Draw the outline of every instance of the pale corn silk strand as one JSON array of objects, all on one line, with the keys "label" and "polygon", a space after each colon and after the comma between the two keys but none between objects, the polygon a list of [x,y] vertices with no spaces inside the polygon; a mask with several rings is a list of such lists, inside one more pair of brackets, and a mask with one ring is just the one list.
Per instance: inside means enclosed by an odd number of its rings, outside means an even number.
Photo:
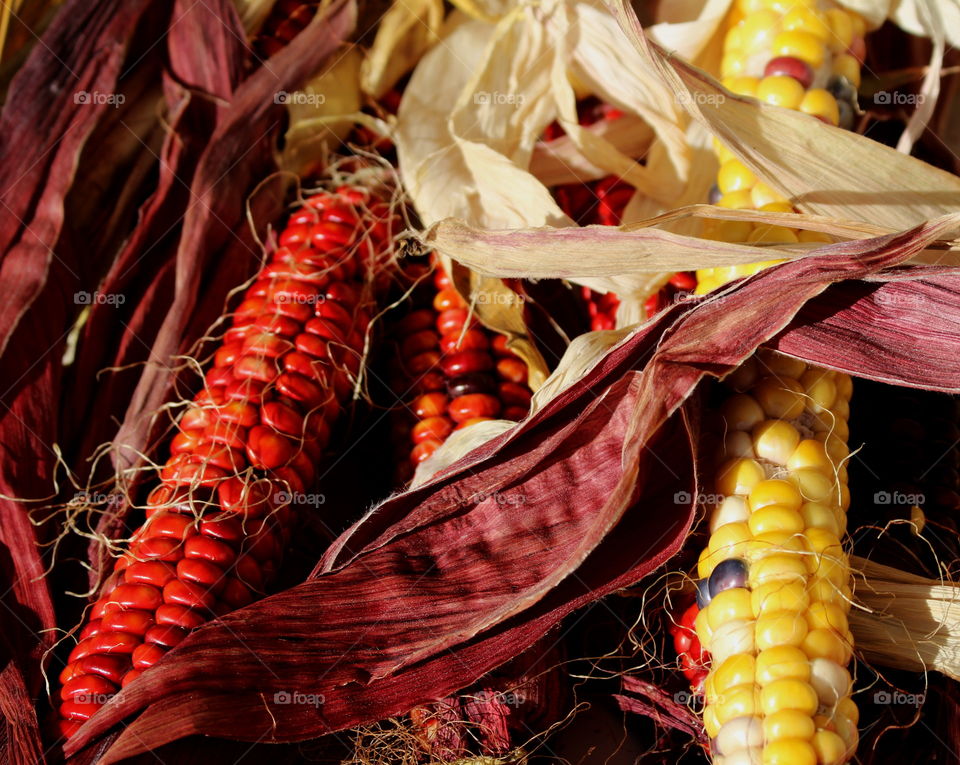
[{"label": "pale corn silk strand", "polygon": [[[698,561],[700,611],[695,620],[697,634],[712,663],[705,682],[704,725],[711,740],[716,764],[837,765],[850,761],[856,751],[858,711],[851,694],[850,566],[840,541],[846,529],[849,400],[852,390],[851,377],[762,350],[722,383],[722,407],[712,431],[720,459],[715,469],[709,543]],[[847,128],[852,127],[866,31],[862,19],[832,4],[810,0],[737,0],[728,20],[721,75],[728,89]],[[721,167],[712,201],[724,208],[794,213],[789,200],[761,181],[724,147],[716,144]],[[778,226],[711,220],[704,235],[712,239],[758,243],[832,241],[823,234]],[[753,274],[777,261],[698,271],[698,294],[710,293],[733,279]]]}]

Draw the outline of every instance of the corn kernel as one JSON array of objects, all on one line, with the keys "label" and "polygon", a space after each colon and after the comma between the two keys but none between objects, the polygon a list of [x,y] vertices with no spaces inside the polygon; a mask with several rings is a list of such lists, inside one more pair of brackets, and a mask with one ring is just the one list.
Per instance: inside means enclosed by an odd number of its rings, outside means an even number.
[{"label": "corn kernel", "polygon": [[[758,371],[756,361],[754,357],[750,357],[723,379],[726,386],[736,391],[741,392],[746,390],[753,386],[758,378]],[[752,423],[747,429],[752,428]]]},{"label": "corn kernel", "polygon": [[711,534],[721,527],[729,523],[744,522],[748,522],[750,515],[750,510],[744,498],[739,496],[734,495],[725,497],[723,501],[715,508],[711,516],[710,527]]},{"label": "corn kernel", "polygon": [[739,190],[724,194],[717,203],[717,206],[729,209],[752,209],[752,202],[749,190]]},{"label": "corn kernel", "polygon": [[805,554],[797,557],[808,557],[804,536],[800,534],[774,531],[769,531],[757,535],[745,545],[745,558],[751,563],[761,560],[772,555],[793,554]]},{"label": "corn kernel", "polygon": [[832,629],[841,634],[845,634],[849,627],[848,620],[845,611],[837,603],[829,602],[814,602],[806,612],[806,618],[811,629]]},{"label": "corn kernel", "polygon": [[851,11],[849,14],[851,23],[853,26],[853,37],[863,37],[866,33],[866,24],[864,19],[858,14]]},{"label": "corn kernel", "polygon": [[757,456],[754,451],[753,444],[750,435],[743,431],[735,430],[727,433],[724,439],[723,455],[728,459],[740,457],[753,459]]},{"label": "corn kernel", "polygon": [[800,648],[811,659],[822,658],[831,660],[841,666],[846,666],[849,662],[852,651],[846,640],[830,630],[815,629],[809,630]]},{"label": "corn kernel", "polygon": [[817,694],[820,705],[832,707],[842,698],[848,697],[852,688],[852,679],[849,672],[838,664],[823,658],[816,658],[811,661],[811,674],[810,683]]},{"label": "corn kernel", "polygon": [[793,230],[786,227],[762,223],[757,223],[747,238],[748,243],[770,244],[795,243],[799,241]]},{"label": "corn kernel", "polygon": [[827,42],[831,50],[835,53],[841,53],[847,49],[852,41],[854,36],[854,26],[849,14],[843,10],[838,8],[833,8],[826,11],[827,22],[830,29],[831,35]]},{"label": "corn kernel", "polygon": [[837,501],[836,481],[832,471],[829,476],[819,470],[808,468],[799,468],[788,473],[788,480],[795,485],[805,501],[819,502],[828,504],[833,501]]},{"label": "corn kernel", "polygon": [[756,636],[755,640],[757,649],[762,650],[782,645],[800,646],[809,630],[807,623],[803,615],[796,612],[784,611],[780,612],[767,613],[759,617],[756,622]]},{"label": "corn kernel", "polygon": [[736,158],[734,154],[715,137],[712,139],[713,143],[713,147],[718,159],[720,165],[731,159]]},{"label": "corn kernel", "polygon": [[764,746],[762,765],[817,765],[817,760],[815,750],[809,741],[798,739],[781,739]]},{"label": "corn kernel", "polygon": [[701,609],[695,618],[694,629],[701,644],[704,648],[708,648],[712,641],[712,631],[709,624],[707,609]]},{"label": "corn kernel", "polygon": [[764,9],[748,14],[740,26],[740,40],[742,49],[748,52],[758,51],[768,48],[771,44],[780,27],[780,17],[772,11]]},{"label": "corn kernel", "polygon": [[725,36],[723,48],[726,51],[731,51],[743,48],[742,28],[738,23],[729,28]]},{"label": "corn kernel", "polygon": [[799,242],[822,243],[833,243],[834,241],[833,237],[825,233],[816,231],[806,230],[798,230],[797,235]]},{"label": "corn kernel", "polygon": [[754,683],[755,659],[752,655],[744,653],[732,655],[714,669],[713,687],[717,694],[722,694],[732,687]]},{"label": "corn kernel", "polygon": [[758,714],[760,709],[760,693],[758,688],[752,683],[730,688],[723,694],[722,699],[715,707],[718,721],[721,726],[730,720],[744,716],[752,716]]},{"label": "corn kernel", "polygon": [[810,369],[800,377],[800,382],[810,400],[808,405],[813,412],[818,413],[830,409],[837,399],[837,387],[832,375],[824,372],[824,370]]},{"label": "corn kernel", "polygon": [[750,431],[764,419],[764,413],[759,403],[749,395],[743,394],[736,394],[725,401],[721,408],[721,416],[727,429]]},{"label": "corn kernel", "polygon": [[826,19],[815,11],[805,8],[794,8],[785,15],[782,22],[782,28],[786,31],[800,31],[809,33],[825,43],[831,35],[830,27]]},{"label": "corn kernel", "polygon": [[800,434],[794,426],[787,422],[780,420],[767,420],[754,427],[752,432],[753,448],[759,458],[781,465],[786,465],[800,443]]},{"label": "corn kernel", "polygon": [[786,461],[787,469],[794,470],[803,468],[817,470],[828,475],[833,472],[834,465],[827,453],[824,443],[815,439],[805,439],[799,442]]},{"label": "corn kernel", "polygon": [[765,741],[770,742],[786,739],[793,739],[808,740],[812,739],[816,731],[812,718],[800,711],[792,709],[783,709],[763,718],[763,729]]},{"label": "corn kernel", "polygon": [[754,589],[751,594],[751,604],[754,617],[758,617],[766,613],[770,613],[786,611],[799,613],[805,611],[810,603],[810,598],[803,583],[796,581],[766,583]]},{"label": "corn kernel", "polygon": [[721,727],[716,715],[716,709],[713,705],[705,707],[703,717],[705,731],[710,738],[715,738],[718,734]]},{"label": "corn kernel", "polygon": [[756,355],[757,362],[768,374],[777,377],[799,379],[807,370],[806,362],[778,352],[762,348]]},{"label": "corn kernel", "polygon": [[849,607],[844,596],[844,587],[826,579],[820,579],[815,577],[808,582],[807,589],[812,602],[824,602],[835,603],[842,608],[845,604]]},{"label": "corn kernel", "polygon": [[813,552],[823,554],[828,557],[836,558],[838,559],[844,557],[844,553],[842,545],[838,537],[822,529],[811,529],[807,535],[807,544]]},{"label": "corn kernel", "polygon": [[766,478],[763,467],[755,460],[741,458],[728,461],[719,469],[716,484],[717,491],[724,496],[730,496],[735,494],[744,495],[749,493],[751,489]]},{"label": "corn kernel", "polygon": [[861,86],[861,69],[860,62],[853,56],[846,53],[841,53],[834,57],[832,63],[832,71],[834,75],[845,77],[856,90]]},{"label": "corn kernel", "polygon": [[752,619],[753,615],[750,591],[741,587],[721,591],[713,598],[707,607],[711,629],[715,632],[723,624],[732,620]]},{"label": "corn kernel", "polygon": [[736,191],[749,190],[756,182],[756,177],[750,169],[737,159],[732,159],[722,164],[717,177],[717,183],[721,192],[725,194]]},{"label": "corn kernel", "polygon": [[702,579],[708,578],[716,564],[719,562],[719,558],[710,554],[709,547],[704,547],[699,556],[697,569],[698,577]]},{"label": "corn kernel", "polygon": [[722,84],[730,91],[737,94],[751,97],[755,97],[759,83],[759,78],[750,76],[738,76],[724,79]]},{"label": "corn kernel", "polygon": [[765,714],[771,714],[784,709],[792,709],[806,713],[812,717],[816,713],[819,703],[816,693],[809,683],[798,679],[778,679],[764,686],[761,692],[761,708]]},{"label": "corn kernel", "polygon": [[735,50],[724,55],[721,62],[721,76],[724,78],[746,75],[746,59],[741,51]]},{"label": "corn kernel", "polygon": [[798,511],[778,505],[768,505],[751,514],[748,524],[755,536],[771,532],[783,532],[789,534],[799,534],[805,529],[805,522]]},{"label": "corn kernel", "polygon": [[[788,202],[784,201],[785,202],[771,202],[758,206],[758,209],[762,212],[767,212],[787,214],[795,214],[796,212],[792,205]],[[750,191],[755,191],[756,186]]]},{"label": "corn kernel", "polygon": [[848,420],[850,411],[849,406],[849,399],[841,397],[837,400],[832,408],[834,415],[839,419]]},{"label": "corn kernel", "polygon": [[749,503],[751,510],[755,512],[763,507],[770,505],[780,505],[790,509],[799,510],[803,503],[803,499],[796,486],[785,480],[779,479],[768,479],[755,484],[749,494]]},{"label": "corn kernel", "polygon": [[708,647],[714,662],[720,664],[732,656],[740,654],[752,654],[755,650],[755,624],[752,619],[730,621],[720,626],[712,635]]},{"label": "corn kernel", "polygon": [[828,506],[818,503],[805,503],[801,508],[800,512],[805,524],[809,528],[822,528],[834,534],[840,534],[840,525],[833,509]]},{"label": "corn kernel", "polygon": [[[849,579],[849,562],[844,554],[837,555],[818,555],[804,556],[807,563],[807,570],[813,579],[820,579],[829,581],[841,588]],[[808,529],[808,532],[823,531],[822,529]]]},{"label": "corn kernel", "polygon": [[859,724],[859,710],[855,702],[851,698],[847,697],[839,700],[836,705],[835,710],[836,714],[842,716],[855,725]]},{"label": "corn kernel", "polygon": [[796,647],[783,645],[772,647],[760,652],[756,658],[755,672],[756,682],[763,686],[784,679],[793,679],[807,682],[810,677],[810,665],[807,657],[803,651]]},{"label": "corn kernel", "polygon": [[800,111],[815,117],[821,118],[830,124],[835,126],[839,124],[839,109],[835,97],[825,89],[813,88],[806,92],[799,106]]},{"label": "corn kernel", "polygon": [[[771,49],[772,57],[787,56],[797,58],[806,62],[814,69],[818,69],[823,63],[825,55],[825,44],[813,34],[803,31],[786,31],[780,33],[774,38]],[[796,108],[795,105],[788,108]]]},{"label": "corn kernel", "polygon": [[766,103],[790,109],[796,109],[803,99],[805,90],[802,85],[792,77],[781,75],[775,75],[768,77],[764,77],[760,82],[757,89],[757,98]]},{"label": "corn kernel", "polygon": [[[745,241],[752,229],[752,224],[747,221],[719,220],[709,220],[703,234],[704,238],[715,241],[720,241],[734,243]],[[724,284],[726,280],[718,280],[716,284],[711,288],[697,294],[705,294]]]},{"label": "corn kernel", "polygon": [[753,749],[759,750],[763,743],[763,728],[761,718],[754,716],[745,716],[728,721],[723,725],[716,740],[717,750],[727,757]]},{"label": "corn kernel", "polygon": [[809,574],[803,556],[779,553],[770,555],[751,563],[749,573],[749,584],[753,588],[766,583],[776,581],[804,581]]},{"label": "corn kernel", "polygon": [[847,746],[841,737],[836,733],[824,730],[816,731],[811,743],[818,759],[816,760],[822,765],[840,765],[846,761],[846,754]]},{"label": "corn kernel", "polygon": [[754,397],[768,417],[783,419],[795,419],[803,414],[805,401],[802,395],[803,389],[798,380],[787,378],[766,377],[758,382],[753,391]]}]

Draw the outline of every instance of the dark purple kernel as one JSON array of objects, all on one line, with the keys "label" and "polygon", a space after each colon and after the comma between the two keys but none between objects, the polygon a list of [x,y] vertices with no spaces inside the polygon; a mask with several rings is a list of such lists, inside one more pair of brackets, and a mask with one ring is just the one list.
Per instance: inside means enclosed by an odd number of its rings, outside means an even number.
[{"label": "dark purple kernel", "polygon": [[729,558],[716,565],[709,578],[709,591],[711,597],[716,597],[719,593],[729,589],[746,586],[748,575],[747,564],[740,558]]}]

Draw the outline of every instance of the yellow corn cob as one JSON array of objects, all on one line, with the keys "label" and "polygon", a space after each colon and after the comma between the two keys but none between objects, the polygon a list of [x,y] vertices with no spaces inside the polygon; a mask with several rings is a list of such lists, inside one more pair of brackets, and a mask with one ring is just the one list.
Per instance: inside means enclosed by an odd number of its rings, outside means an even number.
[{"label": "yellow corn cob", "polygon": [[[716,433],[723,443],[713,491],[722,498],[712,511],[709,541],[697,568],[708,601],[695,622],[702,645],[713,657],[705,688],[704,724],[717,752],[716,765],[839,765],[850,760],[857,748],[858,709],[850,697],[852,640],[847,621],[850,598],[850,566],[841,544],[849,501],[846,468],[849,404],[852,387],[850,376],[812,367],[772,352],[760,351],[724,382],[727,394]],[[859,84],[859,58],[863,56],[864,21],[850,12],[811,0],[738,0],[730,16],[722,66],[724,83],[731,90],[842,125],[852,120],[852,95]],[[793,213],[792,204],[717,144],[719,206]],[[726,241],[775,242],[830,241],[828,237],[785,227],[714,221],[706,235]],[[778,262],[765,262],[697,272],[699,294]]]},{"label": "yellow corn cob", "polygon": [[[853,117],[853,98],[860,81],[859,57],[863,56],[865,24],[859,16],[828,3],[807,0],[738,0],[729,18],[721,70],[724,85],[733,92],[786,108],[797,109],[836,126],[850,127]],[[772,212],[794,212],[789,200],[760,180],[722,145],[715,143],[721,167],[717,177],[718,206],[734,209],[753,209]],[[827,235],[778,226],[730,221],[709,221],[704,236],[728,242],[788,242],[832,241]],[[740,266],[698,271],[698,294],[706,294],[730,280],[752,274],[778,260]]]}]

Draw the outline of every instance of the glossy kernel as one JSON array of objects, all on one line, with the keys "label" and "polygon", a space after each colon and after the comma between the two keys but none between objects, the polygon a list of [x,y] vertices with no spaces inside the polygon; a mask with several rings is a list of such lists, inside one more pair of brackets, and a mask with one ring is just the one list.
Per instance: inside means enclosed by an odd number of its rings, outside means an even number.
[{"label": "glossy kernel", "polygon": [[801,711],[793,709],[777,710],[763,718],[763,731],[766,743],[786,739],[810,740],[816,732],[815,724],[811,716]]},{"label": "glossy kernel", "polygon": [[765,474],[763,468],[756,460],[748,459],[735,459],[727,462],[718,470],[716,486],[718,492],[724,496],[741,495],[748,494],[758,484],[764,480]]},{"label": "glossy kernel", "polygon": [[775,75],[762,78],[757,89],[757,98],[769,104],[795,110],[803,99],[805,91],[803,85],[796,79],[790,76]]},{"label": "glossy kernel", "polygon": [[761,651],[774,647],[787,645],[794,646],[800,646],[808,631],[808,625],[803,615],[792,611],[782,611],[778,612],[768,612],[758,617],[756,624],[756,648]]},{"label": "glossy kernel", "polygon": [[805,522],[799,512],[790,508],[779,505],[768,505],[752,513],[749,519],[748,524],[753,534],[758,536],[770,532],[781,532],[789,534],[799,534],[805,529]]},{"label": "glossy kernel", "polygon": [[[825,56],[825,44],[817,36],[806,31],[793,30],[782,32],[775,37],[772,43],[771,52],[774,56],[794,57],[802,60],[809,64],[813,69],[819,68],[823,63]],[[796,108],[795,104],[789,108]]]},{"label": "glossy kernel", "polygon": [[798,739],[782,739],[769,743],[764,747],[762,765],[817,765],[817,758],[815,750],[809,741]]},{"label": "glossy kernel", "polygon": [[798,511],[803,503],[803,498],[796,486],[788,481],[781,479],[768,479],[755,484],[749,495],[749,502],[751,510],[755,512],[768,505],[777,505]]}]

